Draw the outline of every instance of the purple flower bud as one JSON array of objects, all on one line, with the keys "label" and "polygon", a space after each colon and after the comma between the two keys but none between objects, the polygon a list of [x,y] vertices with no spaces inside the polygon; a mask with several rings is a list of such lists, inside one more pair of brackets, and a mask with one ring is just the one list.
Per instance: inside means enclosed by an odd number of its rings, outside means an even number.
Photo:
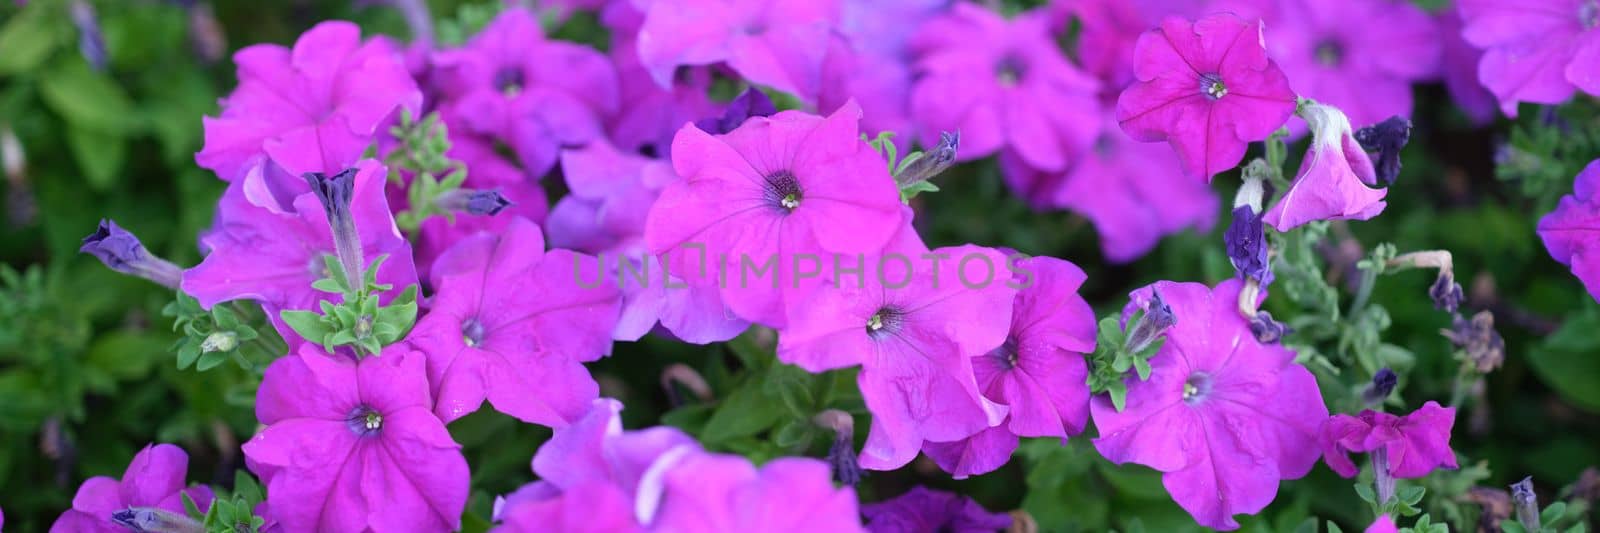
[{"label": "purple flower bud", "polygon": [[835,437],[826,458],[836,480],[847,485],[858,485],[865,472],[859,465],[854,446],[854,431],[853,418],[846,412],[835,409],[830,409],[815,416],[814,421],[819,425],[835,431]]},{"label": "purple flower bud", "polygon": [[1366,390],[1363,394],[1363,398],[1366,404],[1371,405],[1375,405],[1380,404],[1390,395],[1397,384],[1398,379],[1396,374],[1390,368],[1384,368],[1375,374],[1371,382]]},{"label": "purple flower bud", "polygon": [[906,167],[896,177],[897,181],[903,185],[915,183],[928,180],[942,173],[954,164],[960,141],[960,132],[940,132],[940,142]]},{"label": "purple flower bud", "polygon": [[71,18],[79,33],[79,44],[80,52],[94,69],[103,71],[106,67],[107,61],[107,48],[92,5],[86,0],[76,0],[70,5]]},{"label": "purple flower bud", "polygon": [[1125,348],[1130,352],[1137,353],[1142,352],[1163,335],[1169,329],[1177,323],[1177,318],[1169,306],[1163,302],[1159,293],[1152,290],[1151,297],[1144,310],[1144,314],[1140,319],[1131,329],[1126,340]]},{"label": "purple flower bud", "polygon": [[1400,116],[1394,116],[1380,123],[1361,128],[1355,133],[1355,137],[1364,150],[1377,153],[1375,169],[1378,184],[1382,186],[1392,185],[1396,180],[1401,168],[1400,153],[1408,141],[1412,126],[1409,120]]},{"label": "purple flower bud", "polygon": [[770,116],[777,112],[776,108],[769,98],[758,89],[749,88],[729,103],[720,117],[708,117],[695,122],[696,127],[710,134],[725,134],[737,128],[751,117]]},{"label": "purple flower bud", "polygon": [[1225,246],[1229,257],[1240,279],[1255,279],[1261,288],[1268,286],[1274,278],[1269,259],[1269,248],[1264,231],[1262,216],[1248,205],[1240,205],[1233,210],[1233,218],[1224,235]]},{"label": "purple flower bud", "polygon": [[1267,344],[1278,344],[1284,336],[1295,331],[1286,324],[1274,320],[1269,312],[1262,310],[1249,320],[1249,328],[1258,341]]},{"label": "purple flower bud", "polygon": [[125,274],[141,277],[173,289],[178,288],[182,274],[182,268],[149,253],[136,236],[119,227],[110,219],[103,219],[95,232],[83,239],[80,252],[92,254],[112,270]]},{"label": "purple flower bud", "polygon": [[1526,531],[1535,532],[1541,530],[1540,512],[1535,491],[1530,476],[1510,486],[1512,503],[1518,520],[1524,527]]},{"label": "purple flower bud", "polygon": [[227,50],[226,36],[209,3],[200,3],[195,0],[185,0],[180,2],[184,7],[188,15],[188,29],[191,46],[199,58],[206,63],[213,63],[221,59]]},{"label": "purple flower bud", "polygon": [[198,522],[186,516],[154,507],[131,507],[126,509],[117,510],[112,513],[110,520],[134,532],[165,533],[201,533],[206,529]]},{"label": "purple flower bud", "polygon": [[309,172],[303,176],[324,208],[332,233],[337,255],[344,270],[349,289],[358,290],[362,287],[363,258],[360,237],[357,232],[351,208],[357,169],[348,168],[332,176],[319,172]]},{"label": "purple flower bud", "polygon": [[436,206],[450,212],[481,216],[492,216],[514,204],[497,190],[456,189],[440,195],[435,202]]},{"label": "purple flower bud", "polygon": [[1462,299],[1464,298],[1462,286],[1455,281],[1453,274],[1450,270],[1441,269],[1435,281],[1429,288],[1429,294],[1434,303],[1435,308],[1451,312],[1455,312],[1458,308]]}]

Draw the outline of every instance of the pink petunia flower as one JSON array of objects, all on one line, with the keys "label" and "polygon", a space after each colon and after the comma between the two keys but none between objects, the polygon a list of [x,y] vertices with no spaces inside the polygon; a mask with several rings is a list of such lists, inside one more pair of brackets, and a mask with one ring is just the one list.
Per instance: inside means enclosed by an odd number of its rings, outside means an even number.
[{"label": "pink petunia flower", "polygon": [[1556,104],[1567,101],[1578,89],[1592,95],[1600,95],[1600,4],[1592,0],[1458,0],[1457,5],[1463,20],[1462,36],[1470,43],[1484,51],[1478,70],[1479,80],[1499,99],[1502,112],[1511,117],[1517,116],[1517,104],[1521,102]]},{"label": "pink petunia flower", "polygon": [[391,346],[380,355],[359,359],[327,355],[309,344],[297,353],[277,359],[266,371],[256,401],[257,418],[266,426],[242,447],[250,467],[267,485],[269,515],[288,530],[362,531],[451,530],[458,528],[469,488],[468,464],[442,422],[434,416],[423,355],[401,345]]},{"label": "pink petunia flower", "polygon": [[1333,416],[1322,428],[1320,442],[1324,460],[1336,473],[1347,478],[1356,476],[1360,469],[1347,457],[1350,452],[1383,453],[1388,475],[1394,478],[1407,479],[1424,477],[1437,468],[1454,469],[1458,467],[1455,455],[1448,444],[1455,417],[1456,409],[1443,407],[1430,400],[1415,411],[1403,417],[1367,409],[1356,416],[1341,414]]},{"label": "pink petunia flower", "polygon": [[543,531],[552,529],[584,531],[741,531],[757,529],[783,531],[860,531],[854,490],[833,487],[826,464],[812,459],[778,458],[758,469],[741,456],[705,453],[693,439],[676,428],[660,427],[624,432],[619,415],[622,405],[613,399],[598,399],[586,415],[567,428],[560,429],[533,457],[533,470],[541,479],[496,502],[495,519],[502,524],[498,531]]},{"label": "pink petunia flower", "polygon": [[1600,231],[1595,230],[1596,221],[1600,219],[1600,160],[1594,160],[1575,179],[1573,194],[1562,197],[1555,210],[1541,218],[1537,226],[1537,231],[1552,258],[1569,267],[1593,297],[1600,301]]},{"label": "pink petunia flower", "polygon": [[436,216],[423,221],[416,236],[416,263],[421,267],[431,265],[438,256],[457,242],[479,232],[498,233],[510,225],[514,219],[521,218],[537,224],[543,224],[551,208],[544,189],[524,173],[513,163],[495,152],[493,144],[483,139],[469,136],[452,137],[448,156],[461,162],[470,170],[462,188],[497,191],[511,202],[510,206],[494,215],[480,216],[457,214],[452,221],[446,217]]},{"label": "pink petunia flower", "polygon": [[[1440,56],[1440,39],[1428,14],[1410,3],[1387,0],[1283,0],[1266,24],[1270,55],[1288,77],[1299,95],[1341,108],[1356,124],[1372,124],[1396,115],[1410,116],[1412,108],[1412,84],[1425,80],[1435,74]],[[1383,20],[1383,32],[1373,32],[1365,25],[1354,21]]]},{"label": "pink petunia flower", "polygon": [[[710,67],[686,67],[676,72],[669,87],[664,88],[656,83],[648,69],[641,62],[637,52],[635,31],[617,31],[609,54],[618,72],[620,101],[619,112],[606,123],[612,141],[619,149],[661,158],[669,157],[672,139],[682,124],[716,114],[717,107],[708,94],[713,79]],[[617,0],[613,5],[626,6],[630,2]]]},{"label": "pink petunia flower", "polygon": [[463,240],[440,257],[430,274],[435,291],[428,310],[408,337],[408,342],[427,355],[427,373],[437,402],[435,413],[447,423],[476,410],[486,399],[498,410],[528,422],[555,427],[565,426],[585,413],[599,388],[582,363],[596,360],[611,352],[611,332],[617,319],[619,302],[615,286],[584,278],[595,274],[596,258],[559,249],[546,252],[537,226],[517,217],[499,234],[481,233]]},{"label": "pink petunia flower", "polygon": [[991,513],[970,498],[956,493],[935,490],[917,486],[895,498],[882,502],[862,506],[862,513],[867,519],[866,530],[875,533],[900,533],[934,531],[942,531],[966,533],[989,532],[1003,530],[1011,526],[1012,518],[1004,513]]},{"label": "pink petunia flower", "polygon": [[[250,299],[261,303],[286,339],[300,338],[278,321],[278,311],[315,309],[319,302],[339,297],[312,289],[311,284],[326,275],[324,257],[337,253],[326,212],[315,195],[306,191],[295,198],[289,213],[277,213],[246,201],[243,184],[233,183],[220,201],[212,229],[201,237],[201,246],[209,251],[202,263],[184,272],[180,288],[208,308],[226,300]],[[357,163],[351,212],[367,263],[384,253],[388,256],[378,272],[377,282],[394,286],[384,294],[384,302],[418,282],[410,247],[395,225],[384,194],[386,168],[374,160],[363,160]]]},{"label": "pink petunia flower", "polygon": [[784,323],[784,301],[799,283],[795,258],[808,256],[826,261],[837,254],[850,257],[877,252],[905,222],[895,183],[882,158],[858,136],[859,107],[847,105],[826,118],[792,111],[750,119],[727,135],[713,136],[691,125],[680,130],[673,147],[673,168],[682,179],[668,184],[648,214],[644,239],[651,253],[663,258],[673,275],[695,285],[718,284],[725,302],[740,318],[776,327]]},{"label": "pink petunia flower", "polygon": [[617,73],[604,55],[584,45],[545,39],[535,16],[522,7],[506,9],[462,48],[437,52],[433,58],[436,69],[433,79],[443,91],[445,108],[451,110],[467,131],[504,141],[517,156],[524,170],[536,178],[552,169],[562,147],[581,145],[604,135],[603,120],[615,112],[619,106]]},{"label": "pink petunia flower", "polygon": [[[1134,68],[1135,45],[1140,35],[1159,24],[1167,16],[1195,18],[1204,13],[1221,10],[1205,10],[1202,2],[1191,0],[1053,0],[1050,5],[1057,19],[1057,26],[1061,26],[1070,18],[1077,18],[1080,30],[1077,43],[1077,55],[1085,71],[1094,75],[1110,89],[1117,92],[1135,81]],[[1234,11],[1241,16],[1247,15]]]},{"label": "pink petunia flower", "polygon": [[909,41],[926,20],[946,12],[950,3],[945,0],[842,0],[842,16],[837,37],[830,41],[823,69],[822,87],[818,100],[819,110],[833,110],[854,99],[863,109],[862,129],[869,134],[886,131],[895,132],[902,139],[918,139],[909,114],[909,96],[913,73],[912,69],[913,55],[909,49]]},{"label": "pink petunia flower", "polygon": [[1121,93],[1117,105],[1117,119],[1131,138],[1144,142],[1165,141],[1173,145],[1187,174],[1207,178],[1233,167],[1242,161],[1248,142],[1262,140],[1286,122],[1295,109],[1296,97],[1283,73],[1268,57],[1260,22],[1250,23],[1230,13],[1217,13],[1191,23],[1171,16],[1139,38],[1134,54],[1136,82]]},{"label": "pink petunia flower", "polygon": [[1096,319],[1091,308],[1077,292],[1087,276],[1070,262],[1049,257],[1033,257],[1017,262],[1017,282],[1027,285],[1016,294],[1011,317],[1011,330],[1003,345],[971,360],[978,386],[987,399],[1009,407],[1007,421],[967,439],[948,443],[928,442],[922,451],[958,479],[991,471],[1005,464],[1019,443],[1019,437],[1055,437],[1063,440],[1082,431],[1088,418],[1087,368],[1083,354],[1094,351]]},{"label": "pink petunia flower", "polygon": [[1291,186],[1263,216],[1263,220],[1282,233],[1313,220],[1366,220],[1381,213],[1385,206],[1386,188],[1371,188],[1378,180],[1370,158],[1354,138],[1349,121],[1340,110],[1331,106],[1306,102],[1299,112],[1312,130],[1313,138]]},{"label": "pink petunia flower", "polygon": [[120,480],[104,476],[97,476],[84,481],[73,498],[71,508],[63,513],[51,526],[50,533],[117,533],[129,530],[113,520],[113,513],[136,508],[157,510],[187,516],[182,498],[186,493],[202,511],[208,508],[214,495],[209,487],[201,485],[184,488],[188,457],[182,449],[169,443],[146,446],[134,456]]},{"label": "pink petunia flower", "polygon": [[1257,513],[1273,500],[1280,480],[1303,477],[1318,461],[1317,435],[1328,413],[1313,374],[1294,362],[1295,354],[1284,347],[1258,343],[1238,310],[1241,282],[1232,278],[1211,289],[1199,284],[1162,281],[1134,292],[1125,316],[1158,293],[1177,317],[1158,353],[1150,359],[1151,373],[1147,381],[1129,378],[1125,410],[1116,411],[1106,396],[1091,401],[1091,415],[1101,436],[1093,442],[1099,452],[1114,464],[1138,463],[1162,472],[1163,484],[1174,500],[1204,526],[1220,529],[1238,528],[1232,515]]},{"label": "pink petunia flower", "polygon": [[861,364],[857,382],[866,405],[873,415],[873,424],[860,457],[860,467],[873,470],[893,470],[911,461],[925,442],[951,442],[966,438],[1004,421],[1007,409],[983,396],[975,379],[973,358],[1000,348],[1007,338],[1015,293],[1008,259],[996,250],[967,245],[928,251],[909,226],[881,256],[865,258],[862,279],[838,274],[808,297],[791,303],[788,327],[779,330],[778,358],[813,372]]},{"label": "pink petunia flower", "polygon": [[975,160],[1003,150],[1014,153],[1030,167],[1047,171],[1063,170],[1071,154],[1093,142],[1099,130],[1098,82],[1076,69],[1058,49],[1049,31],[1049,22],[1043,11],[1030,11],[1010,20],[975,4],[961,3],[952,7],[949,14],[927,22],[909,45],[917,59],[910,108],[924,147],[936,145],[939,132],[960,131],[963,138],[958,160]]},{"label": "pink petunia flower", "polygon": [[195,158],[198,165],[216,172],[223,181],[248,181],[251,202],[274,210],[292,210],[291,202],[300,193],[309,190],[299,176],[307,172],[336,172],[354,164],[381,133],[380,127],[402,108],[417,113],[423,96],[410,76],[395,44],[383,38],[361,41],[359,28],[350,22],[332,21],[318,24],[299,37],[292,49],[270,44],[251,45],[234,54],[240,85],[224,101],[220,117],[204,117],[205,145]]},{"label": "pink petunia flower", "polygon": [[661,87],[670,87],[674,71],[681,66],[725,63],[746,80],[792,94],[807,102],[814,102],[819,91],[822,65],[832,31],[840,16],[839,0],[652,0],[637,39],[637,50],[642,63]]},{"label": "pink petunia flower", "polygon": [[1395,523],[1389,515],[1385,514],[1379,516],[1376,520],[1365,529],[1363,533],[1398,533],[1398,529]]}]

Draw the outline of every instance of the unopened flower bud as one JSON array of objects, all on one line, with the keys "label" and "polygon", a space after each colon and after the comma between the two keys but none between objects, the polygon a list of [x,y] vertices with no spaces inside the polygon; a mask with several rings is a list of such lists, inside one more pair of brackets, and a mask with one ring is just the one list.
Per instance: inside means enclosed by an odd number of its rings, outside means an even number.
[{"label": "unopened flower bud", "polygon": [[1429,296],[1433,300],[1435,308],[1455,313],[1464,297],[1462,286],[1456,282],[1452,271],[1448,269],[1441,269],[1435,281],[1429,288]]},{"label": "unopened flower bud", "polygon": [[1129,331],[1124,348],[1131,353],[1141,353],[1157,340],[1163,336],[1165,332],[1177,323],[1177,318],[1168,305],[1163,302],[1158,292],[1152,290],[1152,296],[1145,306],[1143,315],[1140,319]]},{"label": "unopened flower bud", "polygon": [[660,379],[660,383],[668,397],[669,404],[673,406],[683,405],[683,399],[674,385],[682,386],[701,401],[709,401],[713,398],[712,390],[704,378],[689,366],[679,363],[675,363],[667,366],[662,372]]},{"label": "unopened flower bud", "polygon": [[1264,288],[1271,283],[1274,278],[1269,259],[1269,246],[1266,238],[1262,216],[1248,205],[1241,205],[1234,208],[1232,220],[1224,235],[1225,246],[1228,256],[1240,279],[1256,279],[1260,288]]},{"label": "unopened flower bud", "polygon": [[1537,498],[1530,476],[1510,486],[1512,504],[1518,521],[1523,525],[1525,530],[1531,532],[1536,532],[1541,530],[1540,510],[1538,504]]},{"label": "unopened flower bud", "polygon": [[133,507],[112,512],[110,520],[134,532],[165,533],[200,533],[205,531],[204,527],[197,521],[184,515],[153,507]]},{"label": "unopened flower bud", "polygon": [[1269,312],[1261,309],[1249,322],[1249,328],[1257,340],[1262,343],[1269,344],[1279,343],[1284,336],[1295,331],[1286,324],[1274,320]]},{"label": "unopened flower bud", "polygon": [[1396,181],[1401,168],[1400,153],[1408,141],[1412,126],[1409,120],[1400,116],[1394,116],[1382,122],[1359,129],[1354,135],[1365,151],[1376,153],[1375,170],[1378,186],[1390,186]]},{"label": "unopened flower bud", "polygon": [[961,136],[959,132],[941,132],[939,144],[926,151],[920,158],[913,161],[908,165],[895,177],[902,186],[928,180],[940,174],[954,165]]},{"label": "unopened flower bud", "polygon": [[95,232],[83,239],[79,252],[88,253],[96,257],[109,268],[120,273],[141,277],[173,289],[178,288],[182,275],[182,269],[166,260],[153,256],[142,244],[136,236],[124,230],[108,219],[103,219]]},{"label": "unopened flower bud", "polygon": [[776,107],[768,97],[760,89],[749,88],[734,99],[730,101],[721,116],[704,118],[695,122],[696,127],[710,134],[725,134],[736,129],[751,117],[770,116],[777,112]]},{"label": "unopened flower bud", "polygon": [[835,480],[848,485],[857,485],[865,473],[859,465],[854,446],[854,431],[853,418],[846,412],[835,409],[829,409],[816,415],[813,420],[817,425],[835,431],[835,437],[831,445],[826,459],[832,470]]},{"label": "unopened flower bud", "polygon": [[498,190],[455,189],[440,195],[435,201],[435,205],[444,210],[451,212],[480,216],[491,216],[497,214],[513,204],[510,200],[503,196]]},{"label": "unopened flower bud", "polygon": [[218,331],[210,334],[201,342],[201,349],[203,353],[220,352],[228,352],[234,350],[238,345],[238,338],[237,334],[231,331]]},{"label": "unopened flower bud", "polygon": [[353,290],[359,290],[363,287],[362,279],[363,259],[360,237],[355,225],[352,207],[357,169],[349,168],[331,176],[318,172],[309,172],[303,176],[324,208],[332,234],[337,256],[344,270],[348,286]]},{"label": "unopened flower bud", "polygon": [[70,6],[70,11],[72,20],[79,33],[79,46],[80,52],[88,63],[96,70],[104,70],[107,64],[108,54],[103,34],[101,30],[93,7],[88,0],[74,0]]},{"label": "unopened flower bud", "polygon": [[1375,374],[1371,382],[1363,393],[1363,399],[1367,405],[1378,405],[1386,400],[1398,383],[1398,376],[1390,368],[1383,368]]},{"label": "unopened flower bud", "polygon": [[227,47],[226,38],[210,4],[205,2],[189,1],[184,4],[188,15],[188,28],[191,45],[198,57],[205,63],[213,63],[221,59],[226,52]]}]

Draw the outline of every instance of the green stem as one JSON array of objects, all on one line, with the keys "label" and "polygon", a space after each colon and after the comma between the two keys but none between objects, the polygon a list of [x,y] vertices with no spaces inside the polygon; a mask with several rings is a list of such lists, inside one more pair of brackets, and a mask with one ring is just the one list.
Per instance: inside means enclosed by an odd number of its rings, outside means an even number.
[{"label": "green stem", "polygon": [[1350,317],[1356,316],[1358,312],[1366,306],[1370,297],[1377,278],[1377,274],[1376,270],[1370,269],[1361,269],[1362,274],[1356,295],[1348,311],[1347,315]]}]

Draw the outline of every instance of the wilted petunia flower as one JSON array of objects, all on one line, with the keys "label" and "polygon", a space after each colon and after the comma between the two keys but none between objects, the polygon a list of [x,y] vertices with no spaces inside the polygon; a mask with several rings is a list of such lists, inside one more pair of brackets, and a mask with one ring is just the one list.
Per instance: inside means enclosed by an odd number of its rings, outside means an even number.
[{"label": "wilted petunia flower", "polygon": [[423,98],[403,63],[396,46],[384,39],[360,40],[360,29],[350,22],[334,21],[316,25],[298,38],[293,49],[262,43],[239,50],[233,58],[238,67],[239,86],[226,98],[219,118],[204,118],[205,146],[196,156],[196,163],[217,173],[224,181],[246,180],[250,202],[278,211],[291,212],[295,196],[308,189],[300,176],[307,172],[334,173],[353,165],[381,132],[379,128],[401,108],[416,114]]},{"label": "wilted petunia flower", "polygon": [[[222,301],[249,299],[260,302],[277,325],[278,311],[315,309],[318,302],[336,296],[313,289],[310,284],[327,275],[324,257],[337,253],[325,210],[314,194],[306,192],[294,199],[292,212],[283,215],[249,203],[243,198],[242,184],[234,183],[223,195],[212,229],[201,238],[202,247],[211,250],[200,264],[184,272],[181,288],[208,308]],[[388,256],[378,272],[377,282],[394,286],[382,295],[384,303],[404,290],[418,281],[411,257],[411,247],[396,228],[384,195],[386,169],[374,160],[357,162],[351,213],[364,255],[363,268],[380,254]],[[300,337],[280,324],[279,332],[292,341]]]},{"label": "wilted petunia flower", "polygon": [[392,345],[379,356],[357,359],[328,355],[309,343],[296,353],[278,359],[265,371],[256,402],[257,419],[266,426],[242,447],[250,467],[266,483],[268,516],[290,531],[451,530],[458,528],[467,497],[469,479],[468,464],[441,420],[435,417],[422,355],[403,345]]},{"label": "wilted petunia flower", "polygon": [[213,497],[211,489],[203,485],[184,488],[188,457],[182,449],[170,444],[148,445],[134,456],[120,480],[104,476],[98,476],[85,480],[73,498],[71,508],[58,517],[49,530],[53,533],[121,533],[129,530],[113,521],[113,513],[135,509],[157,511],[186,516],[182,495],[187,494],[202,511],[208,508]]},{"label": "wilted petunia flower", "polygon": [[1049,257],[1033,257],[1018,262],[1016,276],[1029,285],[1020,290],[1014,300],[1010,333],[1003,345],[971,360],[977,383],[985,398],[1009,407],[1008,420],[975,436],[951,443],[924,443],[923,452],[958,478],[986,473],[1006,464],[1019,442],[1019,437],[1055,437],[1064,440],[1083,431],[1088,415],[1087,367],[1083,355],[1095,351],[1095,317],[1091,308],[1077,292],[1087,276],[1073,263]]},{"label": "wilted petunia flower", "polygon": [[427,355],[427,372],[436,401],[435,413],[447,423],[474,411],[487,399],[498,410],[528,422],[555,427],[565,426],[585,413],[599,388],[582,363],[596,360],[611,352],[611,334],[620,306],[615,286],[600,283],[586,284],[581,277],[594,275],[596,258],[559,249],[546,252],[538,227],[519,217],[498,234],[480,233],[459,242],[436,261],[430,275],[436,289],[428,310],[408,337],[408,343]]},{"label": "wilted petunia flower", "polygon": [[118,226],[111,219],[102,219],[95,232],[83,238],[80,252],[93,255],[109,268],[120,273],[141,277],[175,290],[181,281],[182,269],[172,263],[151,254],[135,235]]},{"label": "wilted petunia flower", "polygon": [[1076,69],[1055,45],[1044,10],[1029,11],[1009,20],[977,4],[957,3],[948,14],[926,22],[908,46],[916,58],[915,83],[911,90],[911,114],[924,147],[936,145],[940,131],[960,131],[963,145],[956,159],[963,161],[979,159],[1003,150],[1013,153],[1030,167],[1045,171],[1063,171],[1073,153],[1094,142],[1101,124],[1097,81]]},{"label": "wilted petunia flower", "polygon": [[638,55],[659,86],[670,87],[674,71],[681,66],[725,63],[747,81],[792,94],[807,102],[814,102],[819,91],[822,65],[832,31],[840,16],[839,0],[654,0],[649,6],[637,40]]},{"label": "wilted petunia flower", "polygon": [[1347,457],[1350,452],[1381,452],[1387,456],[1382,462],[1389,477],[1405,479],[1424,477],[1437,468],[1456,469],[1457,463],[1454,453],[1449,446],[1450,434],[1455,418],[1456,409],[1443,407],[1430,400],[1412,413],[1402,417],[1387,413],[1367,410],[1356,416],[1341,414],[1333,416],[1323,427],[1320,440],[1325,462],[1337,473],[1348,478],[1356,475],[1360,469]]},{"label": "wilted petunia flower", "polygon": [[432,57],[436,71],[433,78],[444,93],[442,105],[456,117],[451,126],[460,125],[474,134],[490,136],[505,143],[517,156],[524,170],[534,177],[543,176],[556,163],[561,147],[581,145],[604,135],[603,119],[618,110],[618,74],[604,55],[586,46],[544,38],[536,17],[525,8],[507,8],[462,48],[439,51]]},{"label": "wilted petunia flower", "polygon": [[1197,283],[1160,282],[1134,292],[1130,308],[1157,291],[1181,318],[1169,332],[1159,352],[1149,360],[1152,368],[1148,381],[1128,381],[1126,407],[1118,413],[1106,396],[1091,400],[1091,414],[1100,434],[1094,445],[1111,463],[1138,463],[1163,472],[1163,484],[1176,502],[1205,526],[1220,529],[1238,528],[1232,515],[1256,513],[1273,500],[1280,480],[1303,477],[1318,460],[1317,433],[1328,414],[1313,374],[1294,362],[1295,353],[1280,346],[1257,343],[1237,309],[1242,282],[1232,278],[1211,289]]},{"label": "wilted petunia flower", "polygon": [[1600,6],[1591,0],[1457,0],[1457,5],[1463,20],[1462,35],[1468,42],[1484,51],[1478,70],[1480,82],[1498,97],[1503,112],[1512,117],[1517,116],[1517,104],[1521,102],[1556,104],[1567,101],[1578,89],[1592,95],[1600,95]]},{"label": "wilted petunia flower", "polygon": [[776,327],[783,325],[786,295],[794,292],[797,255],[828,261],[837,255],[851,257],[878,252],[906,220],[896,187],[881,156],[860,138],[857,126],[861,109],[848,104],[826,118],[793,111],[751,119],[727,135],[712,136],[690,125],[680,130],[673,147],[673,168],[682,179],[667,185],[649,213],[645,234],[648,250],[662,259],[674,275],[693,285],[719,284],[724,300],[740,318]]},{"label": "wilted petunia flower", "polygon": [[[1433,22],[1425,11],[1409,3],[1384,0],[1283,0],[1266,23],[1269,53],[1292,82],[1297,94],[1341,108],[1357,124],[1375,123],[1394,115],[1409,116],[1413,107],[1411,85],[1431,77],[1439,64],[1440,46]],[[1354,21],[1382,21],[1382,31],[1375,31],[1368,25]]]},{"label": "wilted petunia flower", "polygon": [[809,298],[791,302],[788,326],[779,330],[778,359],[813,372],[861,364],[857,382],[867,407],[873,414],[872,428],[860,456],[861,467],[871,470],[892,470],[912,461],[925,442],[951,442],[963,439],[1002,422],[1007,409],[983,396],[975,379],[973,359],[1003,346],[1011,323],[1012,301],[1016,291],[1006,257],[997,251],[970,245],[927,251],[909,226],[881,256],[865,258],[862,281],[846,275],[817,289]]},{"label": "wilted petunia flower", "polygon": [[1262,140],[1284,124],[1295,109],[1296,97],[1282,71],[1267,57],[1261,22],[1250,23],[1230,13],[1218,13],[1190,22],[1171,16],[1139,38],[1135,53],[1135,73],[1137,81],[1120,95],[1117,106],[1117,119],[1132,138],[1145,142],[1167,141],[1176,150],[1187,174],[1207,179],[1241,162],[1248,142]]},{"label": "wilted petunia flower", "polygon": [[1600,301],[1600,230],[1596,230],[1596,221],[1600,219],[1600,160],[1594,160],[1575,179],[1573,194],[1562,197],[1556,209],[1539,220],[1537,230],[1552,258],[1561,263],[1569,266],[1593,297]]},{"label": "wilted petunia flower", "polygon": [[875,533],[903,533],[933,531],[944,531],[956,533],[991,533],[1008,528],[1012,523],[1011,517],[1004,513],[990,513],[976,502],[963,495],[916,486],[909,491],[887,501],[862,506],[862,513],[867,519],[866,530]]},{"label": "wilted petunia flower", "polygon": [[1339,109],[1309,101],[1302,105],[1299,112],[1311,127],[1313,138],[1295,178],[1290,187],[1264,215],[1263,220],[1282,233],[1314,220],[1366,220],[1380,213],[1386,205],[1383,200],[1388,190],[1369,187],[1376,184],[1375,170],[1368,155],[1354,139],[1349,121]]}]

